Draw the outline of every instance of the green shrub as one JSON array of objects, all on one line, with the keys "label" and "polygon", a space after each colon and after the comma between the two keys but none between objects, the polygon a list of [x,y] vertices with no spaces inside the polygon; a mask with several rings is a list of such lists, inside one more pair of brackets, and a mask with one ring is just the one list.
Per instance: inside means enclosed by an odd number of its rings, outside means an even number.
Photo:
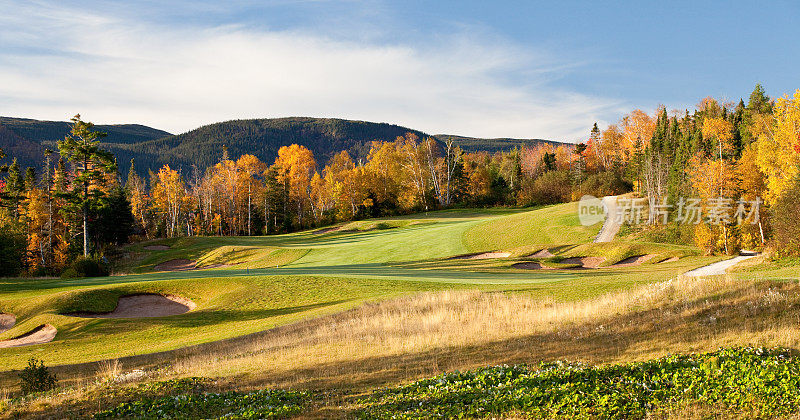
[{"label": "green shrub", "polygon": [[26,238],[21,232],[19,226],[8,225],[0,226],[0,277],[14,276],[18,276],[22,269],[22,263],[24,259],[26,246]]},{"label": "green shrub", "polygon": [[67,267],[61,274],[61,278],[66,279],[74,279],[79,277],[77,272],[74,268],[70,267]]},{"label": "green shrub", "polygon": [[612,171],[604,171],[587,175],[585,180],[581,184],[581,189],[583,194],[590,194],[599,197],[624,194],[632,190],[632,185],[624,180],[620,174]]},{"label": "green shrub", "polygon": [[77,277],[98,277],[107,276],[109,273],[107,265],[102,261],[95,259],[80,257],[68,267],[75,270]]},{"label": "green shrub", "polygon": [[568,202],[572,200],[572,188],[570,175],[568,171],[550,171],[544,173],[534,180],[527,179],[522,182],[518,197],[518,204],[523,205],[541,205]]},{"label": "green shrub", "polygon": [[30,393],[47,391],[55,388],[57,380],[56,376],[50,372],[44,364],[44,362],[35,358],[31,358],[28,362],[28,366],[19,374],[21,381],[21,390],[23,394],[30,394]]}]

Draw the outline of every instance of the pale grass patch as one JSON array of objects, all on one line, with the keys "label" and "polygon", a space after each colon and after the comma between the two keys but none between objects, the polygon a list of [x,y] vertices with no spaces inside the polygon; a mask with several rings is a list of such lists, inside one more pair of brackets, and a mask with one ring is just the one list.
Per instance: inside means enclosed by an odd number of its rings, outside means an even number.
[{"label": "pale grass patch", "polygon": [[104,360],[99,362],[96,376],[99,381],[104,382],[111,382],[115,381],[119,378],[122,371],[122,364],[117,358],[112,360]]},{"label": "pale grass patch", "polygon": [[[429,292],[387,301],[367,304],[345,313],[301,323],[278,334],[268,335],[223,353],[210,352],[203,355],[177,360],[173,367],[175,374],[182,375],[232,376],[236,375],[281,377],[290,384],[297,371],[315,368],[317,375],[359,375],[360,364],[342,365],[346,362],[368,360],[369,370],[375,371],[399,369],[393,362],[380,359],[429,352],[434,355],[438,348],[468,348],[522,337],[551,334],[568,335],[577,328],[590,324],[596,326],[585,335],[607,332],[619,317],[639,312],[655,310],[653,316],[672,319],[714,304],[708,297],[730,290],[739,289],[746,284],[729,276],[704,278],[683,277],[634,289],[614,292],[594,299],[576,302],[562,302],[516,294],[458,291]],[[426,362],[403,368],[425,372],[438,373],[441,361],[432,355]],[[682,337],[669,337],[664,348],[674,347],[669,341],[683,343]],[[762,299],[778,299],[785,295],[772,293]],[[651,354],[644,345],[640,353]],[[447,360],[448,367],[460,361]],[[469,355],[464,355],[465,363],[469,364]],[[754,282],[746,286],[755,290]],[[585,334],[581,333],[575,339],[582,339]]]},{"label": "pale grass patch", "polygon": [[[385,301],[365,304],[352,310],[277,328],[236,344],[222,342],[206,345],[200,352],[175,351],[171,367],[125,381],[99,382],[94,378],[77,389],[60,395],[43,396],[25,404],[32,413],[101,393],[124,382],[132,383],[186,376],[217,377],[220,389],[291,387],[330,389],[358,393],[381,386],[432,376],[442,372],[502,363],[534,363],[540,360],[563,359],[593,363],[624,362],[649,359],[671,353],[689,353],[743,345],[800,347],[800,287],[797,282],[776,283],[757,280],[742,280],[730,275],[704,278],[685,277],[616,292],[584,301],[560,301],[514,293],[470,291],[447,291],[423,293]],[[653,418],[705,417],[708,407],[676,407],[674,412],[663,412]],[[113,360],[99,365],[97,377],[127,376]]]}]

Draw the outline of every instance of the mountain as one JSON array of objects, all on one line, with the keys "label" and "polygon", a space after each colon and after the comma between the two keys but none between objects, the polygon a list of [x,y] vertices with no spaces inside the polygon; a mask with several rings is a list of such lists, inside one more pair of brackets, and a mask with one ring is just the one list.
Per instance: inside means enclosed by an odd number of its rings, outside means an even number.
[{"label": "mountain", "polygon": [[[58,121],[45,121],[21,118],[0,117],[0,147],[8,156],[3,163],[9,163],[11,158],[16,158],[22,167],[29,166],[40,167],[42,162],[45,149],[57,151],[57,141],[61,140],[70,132],[70,123]],[[130,158],[138,154],[133,146],[151,140],[172,135],[168,132],[137,124],[122,124],[118,125],[95,125],[97,130],[107,133],[106,137],[101,140],[105,148],[115,153],[120,163],[124,162],[126,169]]]},{"label": "mountain", "polygon": [[433,136],[443,142],[450,140],[464,150],[469,152],[480,151],[487,151],[491,153],[511,150],[517,147],[531,147],[543,143],[557,146],[565,143],[559,141],[540,139],[493,138],[480,138],[443,134],[437,134]]},{"label": "mountain", "polygon": [[[105,148],[115,154],[122,174],[127,172],[130,159],[134,157],[138,173],[145,175],[149,169],[155,171],[164,164],[189,172],[194,164],[199,168],[204,168],[219,161],[223,152],[223,147],[227,147],[231,157],[249,153],[266,162],[273,162],[280,147],[295,143],[308,147],[313,152],[319,163],[324,164],[333,154],[346,149],[355,160],[366,158],[372,140],[391,141],[410,132],[421,138],[429,136],[418,130],[391,124],[338,119],[299,117],[288,118],[235,120],[211,124],[177,135],[141,125],[99,125],[95,127],[109,135],[101,141]],[[16,157],[22,166],[40,167],[44,148],[56,149],[56,142],[69,132],[69,123],[16,118],[0,117],[0,147],[11,157]],[[449,135],[434,135],[439,142],[450,140],[467,151],[484,151],[493,152],[544,143],[561,144],[553,141],[536,139],[487,139]]]},{"label": "mountain", "polygon": [[392,141],[398,137],[410,132],[422,137],[426,134],[412,129],[391,124],[349,120],[297,117],[288,118],[235,120],[206,125],[185,133],[138,144],[137,149],[155,158],[156,167],[168,163],[187,169],[195,163],[200,169],[218,162],[222,156],[223,146],[227,147],[230,156],[235,157],[248,153],[254,155],[263,161],[272,162],[277,156],[278,149],[282,146],[293,144],[303,145],[312,151],[318,162],[323,163],[339,151],[347,150],[354,159],[365,158],[369,150],[370,142],[375,140]]}]

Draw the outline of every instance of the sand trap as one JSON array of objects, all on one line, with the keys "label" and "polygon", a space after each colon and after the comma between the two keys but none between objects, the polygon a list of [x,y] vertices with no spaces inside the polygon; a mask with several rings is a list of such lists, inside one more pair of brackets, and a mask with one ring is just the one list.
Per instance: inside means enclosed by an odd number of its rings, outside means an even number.
[{"label": "sand trap", "polygon": [[88,318],[141,318],[160,317],[176,315],[187,313],[197,306],[190,300],[175,296],[167,296],[155,294],[140,294],[120,297],[116,309],[108,313],[98,313],[84,312],[65,314],[69,316]]},{"label": "sand trap", "polygon": [[534,262],[524,262],[522,263],[517,263],[512,265],[512,268],[532,270],[537,270],[541,269],[548,270],[553,269],[553,268],[541,265],[540,263]]},{"label": "sand trap", "polygon": [[174,259],[156,265],[154,269],[158,271],[181,271],[192,270],[196,268],[196,261],[185,259]]},{"label": "sand trap", "polygon": [[512,253],[504,252],[487,252],[485,253],[473,254],[454,257],[453,259],[480,260],[483,259],[508,258]]},{"label": "sand trap", "polygon": [[630,257],[620,261],[613,265],[614,268],[633,266],[639,265],[655,257],[655,254],[646,254],[648,255],[643,255]]},{"label": "sand trap", "polygon": [[549,258],[555,256],[547,249],[542,249],[531,255],[530,256],[530,257],[537,258]]},{"label": "sand trap", "polygon": [[341,227],[327,227],[329,228],[324,228],[316,230],[311,233],[314,235],[321,235],[323,234],[337,231],[341,229]]},{"label": "sand trap", "polygon": [[151,251],[161,251],[170,249],[170,247],[166,245],[151,245],[147,246],[144,246],[143,249]]},{"label": "sand trap", "polygon": [[605,261],[605,257],[571,257],[559,261],[564,264],[578,264],[581,266],[578,268],[598,268],[601,263]]},{"label": "sand trap", "polygon": [[227,268],[232,266],[235,264],[212,264],[201,267],[198,267],[196,261],[185,259],[174,259],[159,264],[153,267],[157,271],[185,271],[220,268]]},{"label": "sand trap", "polygon": [[35,328],[29,332],[8,340],[0,341],[0,348],[7,348],[24,346],[47,343],[51,341],[55,338],[57,332],[56,328],[49,324],[45,324]]},{"label": "sand trap", "polygon": [[16,317],[11,314],[0,313],[0,333],[4,332],[8,330],[14,326],[16,321]]},{"label": "sand trap", "polygon": [[669,258],[659,262],[660,263],[666,263],[675,262],[679,260],[679,257],[673,257]]}]

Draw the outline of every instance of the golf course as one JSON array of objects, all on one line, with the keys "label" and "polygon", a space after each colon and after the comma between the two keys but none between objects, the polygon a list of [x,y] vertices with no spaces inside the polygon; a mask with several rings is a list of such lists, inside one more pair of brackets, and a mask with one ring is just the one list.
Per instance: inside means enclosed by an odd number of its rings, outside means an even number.
[{"label": "golf course", "polygon": [[[680,320],[760,294],[794,275],[796,268],[754,264],[711,281],[682,275],[726,258],[703,255],[694,247],[645,242],[622,236],[608,242],[594,243],[603,223],[583,227],[578,220],[576,202],[529,209],[459,209],[359,221],[290,234],[255,237],[186,237],[143,242],[126,246],[112,276],[89,278],[10,278],[0,280],[0,313],[5,314],[5,329],[0,336],[0,386],[11,388],[16,384],[16,374],[32,356],[42,361],[58,374],[62,383],[77,385],[81,410],[86,410],[87,383],[93,391],[165,378],[217,378],[213,386],[201,389],[328,388],[364,391],[449,370],[505,363],[568,358],[598,363],[643,360],[677,351],[712,349],[721,337],[699,339],[701,325]],[[676,310],[670,340],[658,335],[651,319]],[[599,339],[591,335],[620,322],[629,332]],[[523,350],[527,339],[539,343],[536,351]],[[767,321],[773,315],[763,314],[747,322]],[[724,341],[730,341],[732,330],[725,327]]]}]

